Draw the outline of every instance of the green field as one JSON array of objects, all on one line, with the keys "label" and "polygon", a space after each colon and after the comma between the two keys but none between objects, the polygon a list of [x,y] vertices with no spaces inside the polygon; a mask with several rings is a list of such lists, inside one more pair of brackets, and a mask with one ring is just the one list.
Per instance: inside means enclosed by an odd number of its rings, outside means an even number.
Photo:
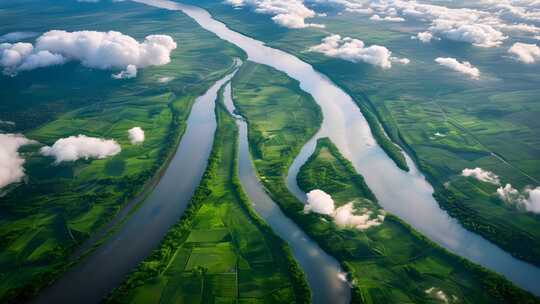
[{"label": "green field", "polygon": [[[23,148],[28,182],[7,187],[8,194],[0,199],[0,301],[19,302],[34,295],[44,284],[48,284],[71,264],[70,254],[95,231],[106,223],[126,204],[137,196],[142,197],[150,190],[178,144],[194,100],[216,81],[233,68],[233,58],[245,56],[237,49],[203,30],[190,19],[180,14],[151,8],[129,2],[117,3],[80,3],[72,1],[8,1],[0,11],[0,19],[5,20],[0,27],[0,32],[21,31],[43,32],[52,29],[77,30],[117,30],[140,39],[150,34],[159,33],[171,35],[180,45],[171,55],[172,62],[167,65],[140,70],[136,79],[118,81],[111,79],[111,71],[93,70],[74,63],[22,73],[15,77],[0,76],[0,87],[14,89],[0,91],[0,119],[16,122],[11,132],[24,132],[25,137],[50,145],[60,138],[79,134],[115,139],[122,147],[122,152],[113,157],[100,160],[83,160],[53,164],[54,159],[37,154],[39,145]],[[143,145],[130,145],[126,130],[138,125],[145,130],[146,139]],[[162,77],[172,77],[173,81],[163,84],[157,80]]]},{"label": "green field", "polygon": [[[318,10],[329,12],[328,16],[315,18],[309,22],[324,23],[327,28],[286,29],[275,24],[269,15],[257,14],[248,8],[236,9],[219,1],[205,0],[192,3],[205,7],[217,18],[233,29],[262,41],[270,46],[284,50],[313,65],[351,95],[365,115],[379,144],[400,167],[405,168],[393,146],[379,129],[381,124],[391,140],[407,150],[435,188],[438,202],[465,227],[483,236],[519,258],[540,266],[540,221],[538,215],[525,212],[500,200],[492,186],[460,176],[462,169],[480,167],[499,175],[503,184],[510,183],[519,190],[540,185],[540,125],[537,118],[540,111],[538,92],[540,71],[537,65],[526,65],[512,61],[506,52],[509,46],[518,40],[510,37],[501,48],[478,48],[468,44],[443,40],[426,44],[410,39],[411,34],[420,31],[421,27],[416,21],[402,23],[374,22],[362,15],[351,13],[337,14],[328,7],[318,6]],[[319,44],[328,34],[338,34],[363,40],[366,45],[378,44],[388,47],[394,56],[410,58],[411,63],[405,66],[396,65],[387,71],[364,63],[354,63],[306,51],[309,47]],[[471,61],[483,73],[480,81],[472,81],[455,72],[443,69],[432,61],[437,57],[454,57]]]},{"label": "green field", "polygon": [[218,121],[218,128],[208,169],[190,205],[180,222],[169,231],[161,245],[133,272],[122,286],[114,291],[108,301],[112,303],[309,303],[309,290],[297,265],[292,258],[288,248],[252,210],[250,204],[239,183],[237,175],[237,148],[238,132],[234,121],[221,103],[216,110]]},{"label": "green field", "polygon": [[[335,257],[350,274],[355,285],[354,302],[398,303],[435,301],[435,294],[442,289],[445,294],[458,296],[460,302],[478,303],[537,302],[536,298],[520,290],[501,277],[448,253],[424,238],[394,216],[388,215],[383,225],[364,231],[338,228],[330,219],[322,220],[319,215],[304,213],[302,204],[286,189],[285,180],[287,170],[295,154],[314,133],[318,124],[319,109],[306,93],[300,91],[297,84],[282,85],[279,81],[285,75],[270,68],[248,62],[233,80],[233,98],[239,113],[247,119],[249,126],[249,136],[254,162],[262,182],[282,210],[328,253]],[[362,177],[357,175],[349,162],[343,159],[330,142],[322,141],[315,156],[300,174],[300,184],[306,189],[321,188],[333,195],[340,206],[353,200],[359,208],[378,209],[377,201],[365,184]],[[293,93],[304,97],[302,103],[298,102],[298,97],[289,95]],[[302,118],[302,128],[296,128]],[[284,91],[288,91],[289,97],[284,97]],[[429,294],[425,291],[434,287]]]},{"label": "green field", "polygon": [[[520,291],[495,275],[481,270],[467,262],[448,253],[419,234],[406,224],[393,215],[387,215],[382,225],[362,230],[351,228],[337,228],[331,222],[314,222],[306,228],[316,233],[319,239],[332,238],[332,253],[337,255],[348,271],[354,286],[354,302],[371,303],[414,303],[437,302],[437,293],[441,291],[450,303],[521,303],[537,301],[534,297]],[[352,166],[328,139],[320,139],[315,152],[307,163],[301,168],[298,178],[300,187],[306,192],[316,189],[320,189],[331,195],[337,207],[353,201],[356,210],[364,208],[376,214],[380,208],[376,199],[364,182],[362,177],[356,174]],[[328,231],[337,230],[336,234]]]}]

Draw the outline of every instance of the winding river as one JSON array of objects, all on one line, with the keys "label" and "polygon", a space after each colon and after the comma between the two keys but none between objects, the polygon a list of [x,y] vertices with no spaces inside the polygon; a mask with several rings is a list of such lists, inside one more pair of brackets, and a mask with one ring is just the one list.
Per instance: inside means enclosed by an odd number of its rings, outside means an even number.
[{"label": "winding river", "polygon": [[224,91],[224,99],[227,109],[235,118],[239,130],[238,173],[243,188],[246,192],[256,212],[271,226],[273,231],[288,244],[292,251],[293,255],[304,271],[312,293],[312,302],[316,304],[331,303],[350,303],[350,289],[345,280],[345,276],[336,260],[327,254],[296,225],[293,221],[286,217],[278,206],[269,196],[259,181],[250,155],[247,130],[247,124],[242,117],[235,115],[235,108],[231,96],[231,85],[229,82]]},{"label": "winding river", "polygon": [[234,44],[246,52],[249,60],[270,66],[287,74],[300,82],[301,88],[312,95],[321,108],[324,116],[322,127],[318,134],[306,144],[290,169],[288,177],[288,187],[302,200],[305,196],[296,186],[296,177],[298,170],[314,150],[316,139],[325,136],[330,137],[345,157],[351,161],[358,172],[364,176],[367,183],[377,197],[381,205],[388,211],[395,214],[432,240],[450,251],[503,275],[517,285],[540,296],[540,269],[530,264],[520,261],[485,239],[463,228],[458,222],[441,209],[432,195],[433,189],[408,156],[407,159],[411,172],[401,171],[377,144],[364,117],[350,96],[311,66],[292,55],[266,46],[261,42],[231,30],[224,24],[216,20],[204,9],[167,0],[133,0],[133,1],[165,9],[181,11],[196,21],[201,27]]},{"label": "winding river", "polygon": [[232,78],[233,72],[217,82],[203,95],[196,99],[187,122],[187,127],[176,152],[164,174],[152,192],[144,202],[126,221],[116,232],[78,265],[69,271],[49,288],[43,291],[36,301],[38,303],[99,303],[114,287],[119,286],[127,274],[137,266],[153,249],[157,247],[168,230],[182,215],[200,181],[205,170],[212,147],[216,124],[214,108],[218,90],[224,84]]}]

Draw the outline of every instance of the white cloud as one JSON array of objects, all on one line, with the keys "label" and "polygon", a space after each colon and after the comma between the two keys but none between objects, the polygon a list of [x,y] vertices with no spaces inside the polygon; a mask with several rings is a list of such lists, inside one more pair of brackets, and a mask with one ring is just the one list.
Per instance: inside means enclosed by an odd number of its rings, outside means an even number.
[{"label": "white cloud", "polygon": [[368,18],[373,21],[384,21],[397,22],[401,22],[405,21],[405,19],[401,17],[394,17],[390,16],[380,17],[379,15],[375,14]]},{"label": "white cloud", "polygon": [[11,32],[0,36],[0,42],[17,42],[26,39],[34,37],[40,34],[33,32]]},{"label": "white cloud", "polygon": [[134,38],[115,31],[104,32],[88,31],[69,32],[57,30],[53,30],[42,35],[36,41],[35,48],[31,43],[0,44],[0,66],[4,68],[4,73],[13,75],[20,71],[29,70],[56,64],[61,64],[70,60],[76,60],[88,67],[102,69],[124,69],[124,73],[120,72],[116,77],[134,77],[136,69],[154,65],[163,65],[170,62],[170,54],[172,50],[176,49],[177,45],[169,35],[148,35],[142,43],[137,42]]},{"label": "white cloud", "polygon": [[511,184],[506,184],[505,186],[497,189],[497,193],[500,198],[507,203],[516,205],[518,208],[522,208],[529,212],[540,213],[540,187],[533,188],[529,187],[525,188],[521,194],[517,189],[513,188]]},{"label": "white cloud", "polygon": [[469,76],[470,78],[474,79],[478,79],[480,75],[480,71],[475,67],[473,65],[466,61],[460,62],[454,58],[445,58],[439,57],[435,59],[435,63],[436,62],[441,65],[449,68],[453,70]]},{"label": "white cloud", "polygon": [[362,230],[377,226],[382,224],[385,218],[385,212],[381,210],[376,216],[373,212],[364,208],[363,213],[359,215],[354,208],[353,201],[335,209],[335,202],[330,195],[319,189],[315,189],[307,193],[307,203],[304,208],[304,212],[307,213],[312,212],[331,216],[338,227],[350,227]]},{"label": "white cloud", "polygon": [[430,42],[433,38],[433,34],[431,32],[427,32],[427,31],[425,32],[421,32],[417,34],[418,35],[412,37],[413,39],[417,39],[420,41],[424,43],[426,43]]},{"label": "white cloud", "polygon": [[128,79],[135,78],[137,75],[137,66],[131,64],[127,66],[125,70],[118,72],[120,73],[114,74],[111,76],[115,79]]},{"label": "white cloud", "polygon": [[322,53],[330,57],[339,58],[353,62],[363,62],[387,69],[391,68],[392,62],[405,64],[409,63],[409,59],[403,58],[392,57],[392,52],[383,46],[375,45],[366,47],[363,41],[347,37],[343,38],[339,35],[332,35],[323,39],[321,44],[311,47],[309,51]]},{"label": "white cloud", "polygon": [[307,203],[304,208],[304,212],[308,213],[313,212],[321,214],[329,215],[333,214],[335,206],[332,197],[328,194],[321,190],[318,189],[310,191],[307,195]]},{"label": "white cloud", "polygon": [[507,38],[500,30],[520,30],[531,31],[533,27],[529,26],[508,24],[495,15],[489,12],[474,9],[462,8],[451,8],[440,5],[427,4],[414,1],[393,0],[365,1],[362,3],[352,0],[326,0],[326,2],[333,3],[341,3],[349,12],[348,6],[354,6],[354,11],[371,10],[377,17],[373,20],[402,21],[406,19],[411,19],[428,23],[427,31],[439,38],[445,38],[450,40],[467,42],[477,46],[486,47],[492,47],[500,45]]},{"label": "white cloud", "polygon": [[462,175],[466,177],[472,177],[480,181],[481,181],[497,185],[501,184],[500,183],[500,178],[494,173],[477,167],[477,168],[472,169],[466,168],[462,170]]},{"label": "white cloud", "polygon": [[276,23],[284,27],[296,29],[310,27],[325,27],[320,24],[306,23],[305,19],[316,17],[316,13],[312,10],[305,6],[302,0],[226,0],[225,2],[237,8],[247,5],[254,8],[256,12],[264,14],[273,15],[272,20]]},{"label": "white cloud", "polygon": [[381,214],[374,217],[372,212],[365,210],[365,212],[359,215],[355,214],[354,206],[352,202],[351,202],[336,209],[334,215],[334,220],[337,225],[341,227],[352,227],[361,230],[369,229],[369,228],[381,225],[385,218],[384,214]]},{"label": "white cloud", "polygon": [[512,45],[513,46],[509,48],[508,52],[514,55],[520,61],[529,64],[535,63],[537,59],[540,60],[540,48],[535,44],[530,44],[517,42]]},{"label": "white cloud", "polygon": [[121,147],[115,140],[109,139],[110,140],[92,137],[88,137],[84,135],[79,135],[60,139],[55,142],[52,147],[46,146],[40,149],[41,155],[55,157],[55,162],[58,163],[65,161],[74,161],[80,159],[88,159],[92,158],[101,159],[111,156],[113,156],[121,152]]},{"label": "white cloud", "polygon": [[139,144],[145,141],[145,134],[142,128],[138,127],[134,127],[128,130],[128,137],[132,145],[133,144]]},{"label": "white cloud", "polygon": [[18,149],[22,146],[36,142],[30,140],[19,134],[0,134],[0,189],[12,183],[19,182],[25,176],[23,165],[25,161],[18,153]]},{"label": "white cloud", "polygon": [[5,43],[0,44],[0,65],[3,69],[3,73],[7,75],[13,75],[17,73],[17,71],[29,70],[35,68],[46,66],[61,64],[65,62],[64,58],[60,55],[51,53],[47,51],[42,51],[36,52],[32,44],[28,43],[19,43],[21,42],[13,44]]}]

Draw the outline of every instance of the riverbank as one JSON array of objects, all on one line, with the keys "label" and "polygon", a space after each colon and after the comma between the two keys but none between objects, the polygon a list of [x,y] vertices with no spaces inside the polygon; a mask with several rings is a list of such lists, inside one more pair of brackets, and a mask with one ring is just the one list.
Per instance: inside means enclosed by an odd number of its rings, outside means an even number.
[{"label": "riverbank", "polygon": [[[247,298],[253,298],[276,303],[309,303],[309,290],[305,284],[302,271],[298,267],[285,243],[273,234],[272,230],[252,210],[239,182],[237,172],[237,153],[238,129],[220,101],[215,110],[218,124],[211,155],[208,161],[208,166],[202,180],[181,220],[170,229],[160,246],[148,257],[108,299],[109,303],[130,303],[140,301],[147,303],[160,303],[160,301],[182,301],[211,302],[218,299],[222,301],[240,301]],[[219,94],[222,101],[222,89]]]},{"label": "riverbank", "polygon": [[[357,215],[372,217],[376,220],[373,224],[361,229],[351,226],[343,227],[335,224],[332,217],[315,214],[307,215],[312,218],[308,229],[317,235],[318,240],[331,240],[330,252],[340,260],[348,269],[354,292],[353,302],[368,303],[423,302],[445,298],[447,303],[539,303],[538,298],[519,289],[497,275],[449,253],[427,239],[395,216],[382,212],[376,198],[365,183],[363,178],[356,173],[351,163],[343,157],[328,138],[319,139],[314,153],[301,169],[298,178],[301,189],[306,192],[317,189],[324,191],[332,197],[336,208],[352,203]],[[376,214],[383,214],[382,221]]]}]

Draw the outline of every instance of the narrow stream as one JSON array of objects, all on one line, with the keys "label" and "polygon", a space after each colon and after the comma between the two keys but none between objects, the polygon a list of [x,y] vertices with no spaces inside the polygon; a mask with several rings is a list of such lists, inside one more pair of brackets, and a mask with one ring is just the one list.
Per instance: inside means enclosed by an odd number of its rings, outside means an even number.
[{"label": "narrow stream", "polygon": [[204,9],[167,0],[132,0],[137,2],[165,9],[181,11],[196,21],[201,27],[234,44],[246,52],[249,60],[270,66],[287,74],[300,82],[301,88],[312,95],[323,111],[324,119],[320,132],[305,145],[289,172],[288,183],[291,190],[300,198],[305,198],[296,185],[296,176],[299,168],[312,153],[317,138],[327,136],[335,143],[344,156],[352,162],[356,170],[365,177],[366,182],[376,195],[381,205],[388,211],[398,216],[432,240],[448,250],[505,276],[517,285],[540,296],[540,269],[530,264],[520,261],[485,239],[465,229],[454,219],[441,209],[433,197],[433,189],[408,156],[407,159],[411,172],[401,171],[377,144],[364,117],[350,96],[311,66],[292,55],[266,46],[261,42],[231,30],[224,24],[216,20]]},{"label": "narrow stream", "polygon": [[246,192],[256,212],[271,226],[273,231],[281,238],[287,242],[292,251],[293,255],[304,271],[312,293],[312,302],[316,304],[323,303],[350,303],[350,290],[347,284],[343,279],[344,275],[337,261],[327,254],[298,227],[294,222],[284,215],[282,211],[269,196],[259,181],[253,165],[249,149],[247,130],[247,124],[242,117],[235,115],[235,108],[231,96],[231,86],[229,82],[224,91],[224,99],[227,109],[235,118],[239,130],[238,173],[243,188]]},{"label": "narrow stream", "polygon": [[154,249],[158,246],[163,237],[172,225],[178,221],[188,204],[204,173],[212,147],[216,124],[214,109],[217,92],[222,85],[231,79],[233,73],[218,81],[203,95],[196,99],[187,122],[187,127],[175,154],[164,174],[150,195],[143,203],[126,221],[115,233],[79,264],[69,271],[49,288],[43,291],[36,301],[38,303],[76,303],[80,304],[89,303],[98,303],[114,288],[120,285],[127,274],[132,270]]}]

